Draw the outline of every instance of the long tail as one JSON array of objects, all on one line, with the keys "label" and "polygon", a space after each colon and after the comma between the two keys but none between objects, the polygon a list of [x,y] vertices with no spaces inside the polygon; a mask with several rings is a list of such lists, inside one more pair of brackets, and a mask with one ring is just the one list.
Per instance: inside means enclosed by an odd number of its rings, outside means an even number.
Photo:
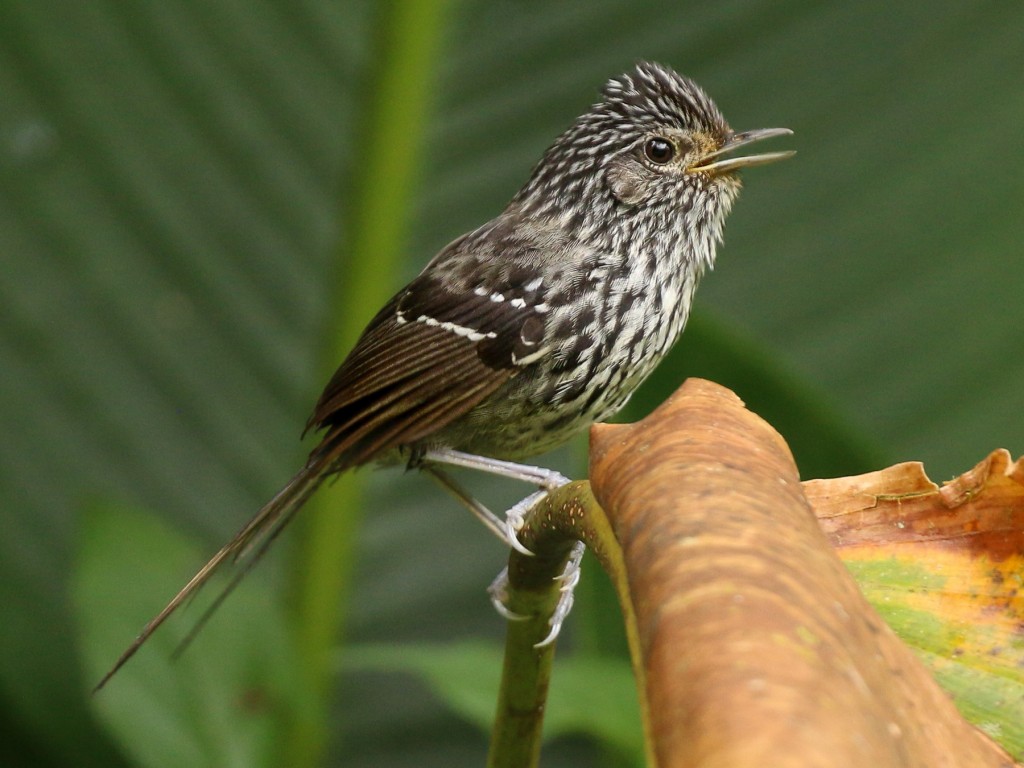
[{"label": "long tail", "polygon": [[178,653],[191,641],[217,608],[258,561],[281,532],[324,480],[326,461],[315,461],[310,462],[299,472],[239,530],[237,534],[211,558],[143,629],[94,688],[93,693],[97,692],[115,675],[172,613],[199,591],[221,566],[228,562],[239,562],[239,569],[179,646]]}]

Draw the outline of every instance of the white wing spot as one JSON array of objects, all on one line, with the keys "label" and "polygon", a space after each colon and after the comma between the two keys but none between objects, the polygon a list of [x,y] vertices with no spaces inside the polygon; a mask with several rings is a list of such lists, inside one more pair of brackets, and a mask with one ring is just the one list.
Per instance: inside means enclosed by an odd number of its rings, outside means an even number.
[{"label": "white wing spot", "polygon": [[517,297],[510,301],[511,306],[517,308],[523,308],[527,305],[524,299]]},{"label": "white wing spot", "polygon": [[429,326],[438,327],[451,332],[458,336],[465,338],[472,342],[477,342],[485,338],[494,338],[497,336],[496,332],[481,333],[471,328],[447,321],[439,321],[426,315],[422,315],[417,318],[417,322],[421,322]]},{"label": "white wing spot", "polygon": [[550,352],[550,347],[544,347],[522,357],[517,357],[513,352],[512,357],[512,363],[518,366],[527,365],[532,363]]},{"label": "white wing spot", "polygon": [[490,294],[490,300],[494,302],[504,302],[504,296],[500,293],[495,292]]},{"label": "white wing spot", "polygon": [[543,281],[543,277],[537,277],[525,284],[523,287],[525,291],[534,291],[542,285]]},{"label": "white wing spot", "polygon": [[482,297],[488,295],[488,289],[483,286],[478,286],[473,289],[474,294]]}]

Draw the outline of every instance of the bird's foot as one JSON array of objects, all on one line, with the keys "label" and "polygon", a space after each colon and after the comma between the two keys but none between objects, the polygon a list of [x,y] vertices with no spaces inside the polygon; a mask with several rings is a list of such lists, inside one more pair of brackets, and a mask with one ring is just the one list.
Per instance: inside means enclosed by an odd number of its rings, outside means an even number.
[{"label": "bird's foot", "polygon": [[[558,600],[548,621],[549,633],[533,647],[540,648],[550,645],[557,639],[574,603],[574,590],[580,579],[582,558],[585,551],[585,545],[579,541],[574,543],[571,553],[561,574],[554,578],[560,583]],[[509,588],[508,571],[505,567],[494,580],[488,589],[488,593],[495,610],[509,621],[521,621],[530,617],[512,611],[507,604],[509,600]]]},{"label": "bird's foot", "polygon": [[514,612],[507,606],[510,589],[507,566],[499,572],[487,589],[488,595],[495,610],[504,618],[509,621],[520,621],[527,620],[528,616]]},{"label": "bird's foot", "polygon": [[556,471],[544,468],[531,466],[522,468],[535,472],[531,480],[541,486],[539,490],[527,496],[506,511],[504,524],[506,539],[511,547],[521,553],[529,556],[534,554],[519,541],[519,534],[525,525],[526,518],[530,510],[548,496],[550,492],[571,482],[568,478]]},{"label": "bird's foot", "polygon": [[573,546],[570,556],[563,571],[556,579],[560,584],[559,589],[560,595],[549,621],[549,634],[534,646],[537,648],[542,648],[554,642],[560,634],[562,627],[574,604],[574,590],[580,579],[582,558],[585,551],[585,544],[578,540]]},{"label": "bird's foot", "polygon": [[535,554],[522,544],[519,540],[519,533],[524,528],[528,512],[549,494],[547,490],[539,490],[526,497],[505,512],[504,526],[505,538],[510,546],[517,551],[527,556]]}]

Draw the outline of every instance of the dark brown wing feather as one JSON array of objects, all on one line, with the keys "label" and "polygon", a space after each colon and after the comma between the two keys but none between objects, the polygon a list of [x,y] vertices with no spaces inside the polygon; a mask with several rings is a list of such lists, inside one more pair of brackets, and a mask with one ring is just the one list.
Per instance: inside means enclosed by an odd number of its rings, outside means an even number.
[{"label": "dark brown wing feather", "polygon": [[[338,372],[344,376],[319,405],[314,415],[316,425],[326,433],[314,456],[329,453],[338,469],[363,464],[398,446],[413,443],[440,429],[468,411],[508,380],[514,371],[509,369],[496,369],[482,363],[473,342],[441,328],[407,322],[403,326],[389,320],[385,332],[396,343],[394,349],[375,346],[352,361],[352,375],[347,371],[348,363]],[[375,386],[367,386],[368,377]],[[374,355],[366,360],[366,352]]]},{"label": "dark brown wing feather", "polygon": [[521,369],[514,363],[512,351],[516,348],[527,322],[538,317],[534,307],[490,299],[490,291],[452,291],[433,277],[425,274],[414,281],[375,318],[356,346],[326,387],[307,427],[324,430],[324,437],[312,457],[329,456],[331,465],[338,469],[363,464],[399,446],[412,444],[447,426],[492,394]]}]

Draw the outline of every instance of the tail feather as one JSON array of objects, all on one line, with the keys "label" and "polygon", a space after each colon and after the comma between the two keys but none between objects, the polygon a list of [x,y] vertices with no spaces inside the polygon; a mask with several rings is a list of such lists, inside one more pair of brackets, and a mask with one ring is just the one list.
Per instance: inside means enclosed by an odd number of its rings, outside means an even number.
[{"label": "tail feather", "polygon": [[298,473],[242,527],[236,535],[213,556],[142,630],[95,687],[93,693],[99,691],[124,665],[162,624],[184,603],[194,596],[226,562],[238,562],[239,569],[179,646],[176,655],[187,646],[220,605],[259,560],[279,534],[321,484],[326,476],[324,461],[311,461]]}]

